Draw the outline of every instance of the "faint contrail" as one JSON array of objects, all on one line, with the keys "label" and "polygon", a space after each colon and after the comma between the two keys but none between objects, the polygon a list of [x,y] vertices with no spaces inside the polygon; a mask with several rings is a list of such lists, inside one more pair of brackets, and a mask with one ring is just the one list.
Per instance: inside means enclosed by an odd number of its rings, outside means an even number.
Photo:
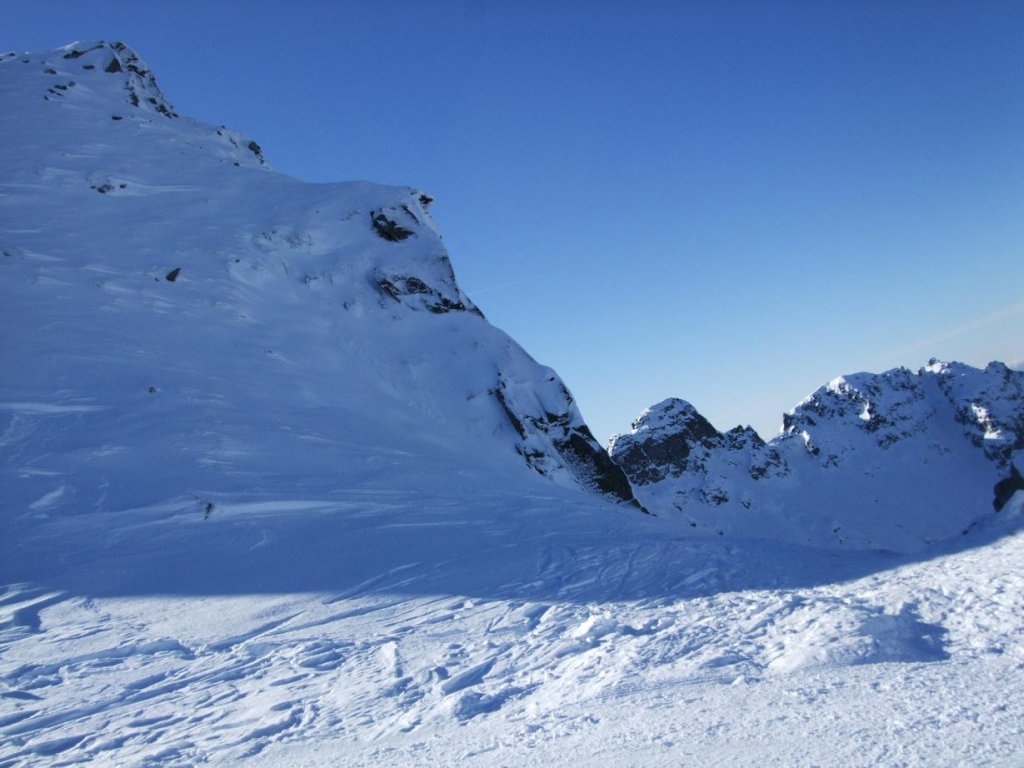
[{"label": "faint contrail", "polygon": [[966,323],[954,327],[934,336],[891,351],[885,356],[884,361],[888,362],[895,359],[904,359],[911,354],[922,351],[953,338],[978,329],[1007,318],[1013,317],[1024,313],[1024,301],[1003,308]]}]

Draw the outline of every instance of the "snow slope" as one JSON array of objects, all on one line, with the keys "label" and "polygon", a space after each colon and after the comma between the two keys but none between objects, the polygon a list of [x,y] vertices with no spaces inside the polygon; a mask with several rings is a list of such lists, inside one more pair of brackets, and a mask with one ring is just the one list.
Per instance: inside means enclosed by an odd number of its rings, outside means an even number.
[{"label": "snow slope", "polygon": [[[639,525],[568,492],[530,497],[513,487],[481,496],[356,492],[318,508],[305,499],[233,510],[204,522],[195,515],[103,516],[104,538],[92,541],[73,529],[49,526],[20,542],[41,560],[30,581],[7,587],[2,596],[0,757],[9,764],[172,765],[218,764],[293,765],[905,765],[1014,764],[1024,748],[1024,541],[1019,534],[919,563],[892,555],[845,554],[754,541],[672,537],[668,520],[640,517]],[[1018,517],[1024,498],[1010,503]]]},{"label": "snow slope", "polygon": [[[177,117],[143,63],[125,46],[90,43],[39,55],[9,56],[0,64],[2,127],[0,206],[4,376],[0,411],[7,419],[2,469],[9,502],[52,511],[103,511],[189,498],[200,506],[266,486],[334,473],[333,484],[410,482],[429,463],[532,469],[564,485],[581,485],[631,501],[629,484],[590,435],[564,383],[485,319],[458,287],[443,244],[426,211],[431,198],[415,190],[362,183],[310,185],[270,172],[256,144],[238,133]],[[263,456],[253,456],[252,436],[259,435]]]},{"label": "snow slope", "polygon": [[459,289],[421,192],[362,183],[310,185],[275,174],[244,135],[177,117],[144,64],[127,47],[92,43],[0,59],[0,251],[0,335],[0,765],[192,766],[214,765],[1014,765],[1024,749],[1024,553],[1019,526],[1024,494],[1013,496],[997,517],[928,556],[808,547],[793,542],[695,536],[674,518],[641,515],[591,439],[563,383],[487,322]]},{"label": "snow slope", "polygon": [[720,433],[687,402],[671,398],[650,408],[637,419],[630,434],[614,437],[609,447],[613,459],[625,468],[641,500],[649,507],[705,532],[787,539],[817,546],[915,551],[942,540],[968,535],[974,526],[993,515],[997,483],[1009,480],[1011,454],[1024,446],[1024,375],[996,362],[981,370],[966,365],[933,361],[917,373],[898,368],[881,374],[862,373],[835,379],[811,394],[785,417],[782,434],[767,443],[748,427]]}]

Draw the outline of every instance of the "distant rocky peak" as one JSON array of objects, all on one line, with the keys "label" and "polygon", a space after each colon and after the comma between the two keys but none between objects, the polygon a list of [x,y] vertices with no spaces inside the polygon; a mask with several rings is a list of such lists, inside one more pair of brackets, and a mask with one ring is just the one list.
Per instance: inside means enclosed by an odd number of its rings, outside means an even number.
[{"label": "distant rocky peak", "polygon": [[714,466],[721,461],[731,468],[742,468],[754,481],[770,475],[784,476],[789,470],[781,456],[749,426],[737,426],[724,433],[719,432],[692,404],[678,398],[669,398],[645,410],[633,424],[632,433],[613,437],[608,447],[613,461],[623,468],[631,482],[639,486],[649,486],[668,479],[691,478],[697,488],[703,486],[702,495],[718,504],[730,497],[713,482],[711,474],[721,474]]},{"label": "distant rocky peak", "polygon": [[693,405],[686,401],[678,398],[668,398],[646,409],[631,425],[634,433],[670,432],[676,434],[683,433],[690,441],[697,441],[702,439],[716,437],[719,433],[705,417],[701,415]]},{"label": "distant rocky peak", "polygon": [[810,541],[871,547],[910,548],[966,533],[994,507],[998,511],[1024,487],[1024,373],[997,362],[980,369],[965,364],[932,360],[917,372],[901,367],[878,373],[859,373],[838,377],[818,388],[784,416],[784,432],[766,443],[751,429],[738,427],[719,434],[685,400],[663,400],[640,415],[631,433],[614,437],[609,454],[635,485],[639,500],[656,513],[682,512],[691,525],[747,534],[768,519]]},{"label": "distant rocky peak", "polygon": [[712,445],[721,439],[720,433],[689,403],[677,398],[669,398],[649,407],[632,423],[632,433],[614,436],[609,443],[608,451],[613,461],[621,467],[632,482],[639,485],[654,483],[669,477],[677,477],[701,464],[700,458],[694,454],[699,447]]}]

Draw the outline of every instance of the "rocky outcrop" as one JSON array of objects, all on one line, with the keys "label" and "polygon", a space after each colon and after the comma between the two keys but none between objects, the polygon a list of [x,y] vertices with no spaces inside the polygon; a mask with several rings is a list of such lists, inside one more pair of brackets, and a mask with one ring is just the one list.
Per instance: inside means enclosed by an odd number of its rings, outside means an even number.
[{"label": "rocky outcrop", "polygon": [[541,382],[525,380],[500,372],[497,384],[491,392],[518,437],[516,449],[530,467],[540,474],[557,478],[568,474],[590,490],[643,509],[636,499],[625,473],[609,456],[596,440],[582,418],[568,389],[550,370]]},{"label": "rocky outcrop", "polygon": [[[435,314],[454,312],[469,312],[483,317],[482,313],[458,287],[453,269],[447,254],[441,252],[425,261],[421,260],[416,265],[420,273],[412,275],[411,270],[401,272],[394,263],[384,263],[375,272],[374,283],[383,295],[409,309],[422,310]],[[432,233],[424,224],[429,218],[426,207],[433,199],[421,192],[410,190],[406,202],[387,211],[376,210],[370,211],[370,224],[373,232],[387,243],[399,244],[415,236],[417,229],[426,228],[425,237]]]},{"label": "rocky outcrop", "polygon": [[994,489],[993,507],[999,512],[1017,492],[1024,491],[1024,451],[1015,454],[1008,470],[1008,475],[997,483]]}]

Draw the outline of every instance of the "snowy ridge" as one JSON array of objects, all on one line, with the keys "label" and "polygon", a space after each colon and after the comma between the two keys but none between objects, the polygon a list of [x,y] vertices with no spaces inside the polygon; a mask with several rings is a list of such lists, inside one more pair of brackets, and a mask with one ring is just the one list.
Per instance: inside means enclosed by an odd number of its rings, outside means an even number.
[{"label": "snowy ridge", "polygon": [[808,396],[784,418],[782,434],[766,444],[748,428],[719,433],[690,404],[670,399],[648,409],[634,424],[631,434],[616,436],[610,444],[610,455],[626,470],[642,501],[653,511],[664,511],[698,529],[724,534],[784,538],[818,546],[862,547],[911,551],[931,543],[965,534],[987,517],[1007,500],[1007,483],[999,493],[995,486],[1009,477],[1011,454],[1024,445],[1024,375],[996,362],[981,370],[961,364],[933,361],[917,373],[901,368],[878,374],[860,373],[835,379]]},{"label": "snowy ridge", "polygon": [[837,440],[837,434],[819,421],[850,431],[857,425],[862,432],[873,433],[878,447],[885,448],[927,431],[933,419],[947,420],[951,417],[963,426],[962,434],[987,455],[1002,470],[1008,466],[1011,452],[1024,446],[1024,377],[997,361],[981,370],[959,363],[947,363],[933,360],[916,374],[902,367],[880,374],[862,373],[836,379],[812,394],[784,417],[783,431],[786,435],[823,433],[822,440]]},{"label": "snowy ridge", "polygon": [[[129,46],[119,42],[75,42],[51,52],[31,54],[8,53],[0,55],[0,63],[5,65],[7,103],[21,105],[9,117],[31,118],[39,133],[33,137],[37,150],[44,148],[50,138],[50,152],[68,152],[70,147],[59,145],[69,139],[67,131],[53,123],[70,118],[124,122],[129,126],[116,133],[105,132],[111,138],[144,131],[170,137],[177,143],[200,147],[206,153],[237,165],[269,168],[258,145],[244,134],[223,127],[215,128],[178,115],[159,87],[150,68]],[[123,188],[115,179],[100,179],[96,186],[116,195]],[[53,105],[47,109],[36,103],[37,97]],[[174,128],[157,118],[165,118],[174,122]]]}]

